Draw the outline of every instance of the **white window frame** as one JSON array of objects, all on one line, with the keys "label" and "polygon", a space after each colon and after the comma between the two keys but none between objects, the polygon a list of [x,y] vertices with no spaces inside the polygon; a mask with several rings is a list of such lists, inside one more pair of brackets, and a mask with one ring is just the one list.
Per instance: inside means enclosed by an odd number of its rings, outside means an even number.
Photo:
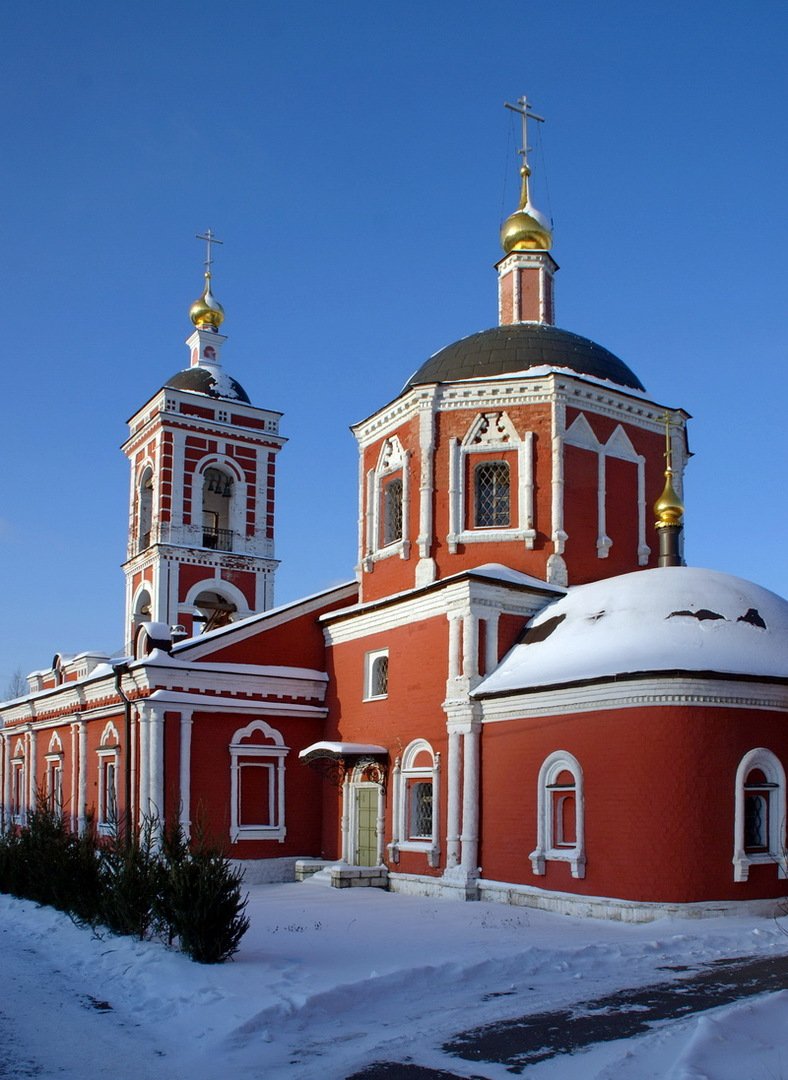
[{"label": "white window frame", "polygon": [[[428,866],[437,867],[440,861],[439,819],[440,793],[440,753],[435,752],[428,740],[416,739],[409,744],[395,764],[392,776],[393,820],[393,833],[388,852],[393,862],[397,862],[401,851],[421,852],[428,854]],[[432,782],[432,831],[430,837],[410,838],[410,790],[413,784],[422,781]],[[414,764],[422,753],[429,754],[431,765]]]},{"label": "white window frame", "polygon": [[[782,879],[788,877],[788,856],[786,852],[786,776],[784,767],[778,757],[770,750],[761,747],[750,750],[742,759],[737,769],[735,784],[734,850],[733,856],[734,882],[747,882],[751,865],[766,864],[776,864],[778,877]],[[771,787],[768,796],[768,849],[764,851],[745,851],[745,817],[746,779],[755,768],[763,773]]]},{"label": "white window frame", "polygon": [[54,732],[49,742],[48,751],[45,756],[46,768],[46,799],[48,809],[58,817],[62,817],[63,813],[63,750],[62,743],[58,734]]},{"label": "white window frame", "polygon": [[29,808],[28,803],[28,784],[27,757],[24,750],[22,739],[19,739],[10,762],[10,802],[11,818],[14,823],[20,825],[25,825],[27,821]]},{"label": "white window frame", "polygon": [[[364,680],[363,701],[385,700],[388,696],[390,671],[388,666],[389,656],[388,647],[367,652],[364,661]],[[376,662],[384,658],[387,662],[386,689],[384,693],[374,693],[375,673]]]},{"label": "white window frame", "polygon": [[[275,840],[282,844],[286,836],[285,813],[285,759],[289,751],[280,732],[258,718],[233,734],[230,745],[231,773],[231,810],[230,839],[232,843],[245,840]],[[243,791],[242,770],[246,767],[258,767],[262,765],[270,767],[269,782],[269,819],[273,824],[242,824],[240,812]],[[267,745],[245,742],[258,732],[271,742]]]},{"label": "white window frame", "polygon": [[[571,754],[562,750],[551,753],[545,760],[540,768],[537,784],[537,846],[529,855],[534,875],[545,875],[547,861],[569,862],[573,878],[581,879],[585,877],[584,808],[583,773],[578,760]],[[575,814],[575,840],[573,844],[563,844],[554,834],[554,801],[552,796],[556,779],[564,771],[570,772],[574,780]]]},{"label": "white window frame", "polygon": [[[410,553],[409,524],[410,494],[410,481],[408,465],[410,453],[404,449],[398,437],[394,435],[383,441],[375,467],[366,474],[366,524],[364,540],[364,565],[368,571],[376,561],[394,556],[408,560]],[[385,490],[386,482],[398,477],[402,479],[402,528],[400,537],[388,543],[384,543]]]},{"label": "white window frame", "polygon": [[[113,835],[117,832],[119,821],[118,796],[119,735],[113,721],[108,721],[103,730],[98,750],[96,751],[98,762],[98,789],[97,828],[101,835]],[[114,806],[109,807],[107,776],[110,766],[113,771]]]}]

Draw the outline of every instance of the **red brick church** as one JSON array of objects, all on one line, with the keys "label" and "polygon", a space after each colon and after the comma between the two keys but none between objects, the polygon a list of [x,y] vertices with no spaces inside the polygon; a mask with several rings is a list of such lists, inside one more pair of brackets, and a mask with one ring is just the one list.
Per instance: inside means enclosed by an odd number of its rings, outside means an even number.
[{"label": "red brick church", "polygon": [[248,881],[292,880],[330,863],[334,885],[384,885],[401,892],[491,900],[639,921],[663,914],[771,910],[786,893],[786,771],[788,756],[788,602],[748,581],[683,565],[681,491],[688,455],[685,411],[655,402],[630,368],[605,348],[555,325],[551,226],[531,202],[528,161],[523,153],[521,202],[502,226],[497,325],[446,346],[409,377],[398,397],[353,427],[359,450],[357,567],[349,583],[283,606],[274,605],[275,462],[284,442],[278,412],[256,406],[221,363],[223,310],[212,293],[210,251],[204,291],[190,310],[189,362],[138,409],[129,422],[130,491],[125,613],[126,657],[57,654],[50,668],[30,674],[28,695],[0,706],[0,772],[4,828],[23,822],[41,796],[77,830],[111,831],[149,818],[180,822],[187,834],[198,820],[246,866]]}]

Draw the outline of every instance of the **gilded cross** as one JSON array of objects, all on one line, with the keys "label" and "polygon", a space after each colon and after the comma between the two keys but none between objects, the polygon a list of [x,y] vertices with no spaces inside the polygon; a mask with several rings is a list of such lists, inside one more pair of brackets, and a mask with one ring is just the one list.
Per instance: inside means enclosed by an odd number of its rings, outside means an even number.
[{"label": "gilded cross", "polygon": [[213,260],[212,247],[213,244],[223,244],[224,241],[218,240],[210,227],[204,235],[197,234],[196,239],[206,241],[206,258],[205,263],[206,273],[210,274]]},{"label": "gilded cross", "polygon": [[518,152],[523,159],[523,163],[527,168],[527,155],[529,147],[527,141],[527,122],[529,118],[538,122],[545,122],[544,118],[534,113],[525,95],[518,99],[516,104],[504,103],[505,107],[521,116],[522,128],[522,147]]}]

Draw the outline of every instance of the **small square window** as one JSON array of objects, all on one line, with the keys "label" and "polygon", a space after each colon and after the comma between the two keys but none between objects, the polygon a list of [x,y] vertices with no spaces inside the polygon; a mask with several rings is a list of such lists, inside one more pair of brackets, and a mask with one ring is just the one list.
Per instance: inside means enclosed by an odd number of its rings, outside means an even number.
[{"label": "small square window", "polygon": [[364,696],[366,700],[386,697],[388,693],[389,673],[389,663],[388,650],[379,650],[365,654],[365,677]]}]

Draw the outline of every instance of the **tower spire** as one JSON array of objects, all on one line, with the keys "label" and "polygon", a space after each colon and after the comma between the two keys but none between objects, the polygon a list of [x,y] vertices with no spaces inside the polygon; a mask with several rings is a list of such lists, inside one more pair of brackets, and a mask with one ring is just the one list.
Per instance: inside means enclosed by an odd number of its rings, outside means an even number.
[{"label": "tower spire", "polygon": [[528,161],[528,120],[543,123],[545,119],[533,111],[527,98],[524,94],[515,104],[504,102],[505,107],[520,116],[522,125],[522,145],[518,152],[521,159],[521,190],[518,208],[503,223],[499,234],[504,256],[498,263],[499,325],[526,323],[554,324],[553,276],[558,267],[549,252],[552,244],[552,234],[548,220],[532,205],[529,184],[531,170]]},{"label": "tower spire", "polygon": [[680,538],[683,525],[684,506],[675,490],[673,482],[674,475],[671,430],[673,419],[667,408],[661,418],[665,426],[665,485],[662,493],[654,505],[654,511],[657,516],[655,524],[659,534],[660,548],[658,566],[683,566],[680,549]]},{"label": "tower spire", "polygon": [[521,191],[518,209],[506,219],[501,230],[501,244],[506,254],[518,250],[549,250],[552,243],[552,234],[546,218],[531,204],[529,181],[531,171],[528,160],[527,123],[529,119],[543,123],[545,118],[533,112],[526,96],[522,95],[515,104],[505,102],[504,107],[520,115],[522,124],[522,146],[518,152],[521,159]]},{"label": "tower spire", "polygon": [[212,244],[222,244],[210,228],[203,234],[197,234],[196,239],[206,241],[205,277],[205,283],[203,293],[190,307],[189,315],[192,322],[198,329],[207,329],[217,332],[224,319],[224,310],[222,306],[213,295],[211,287],[213,255]]}]

